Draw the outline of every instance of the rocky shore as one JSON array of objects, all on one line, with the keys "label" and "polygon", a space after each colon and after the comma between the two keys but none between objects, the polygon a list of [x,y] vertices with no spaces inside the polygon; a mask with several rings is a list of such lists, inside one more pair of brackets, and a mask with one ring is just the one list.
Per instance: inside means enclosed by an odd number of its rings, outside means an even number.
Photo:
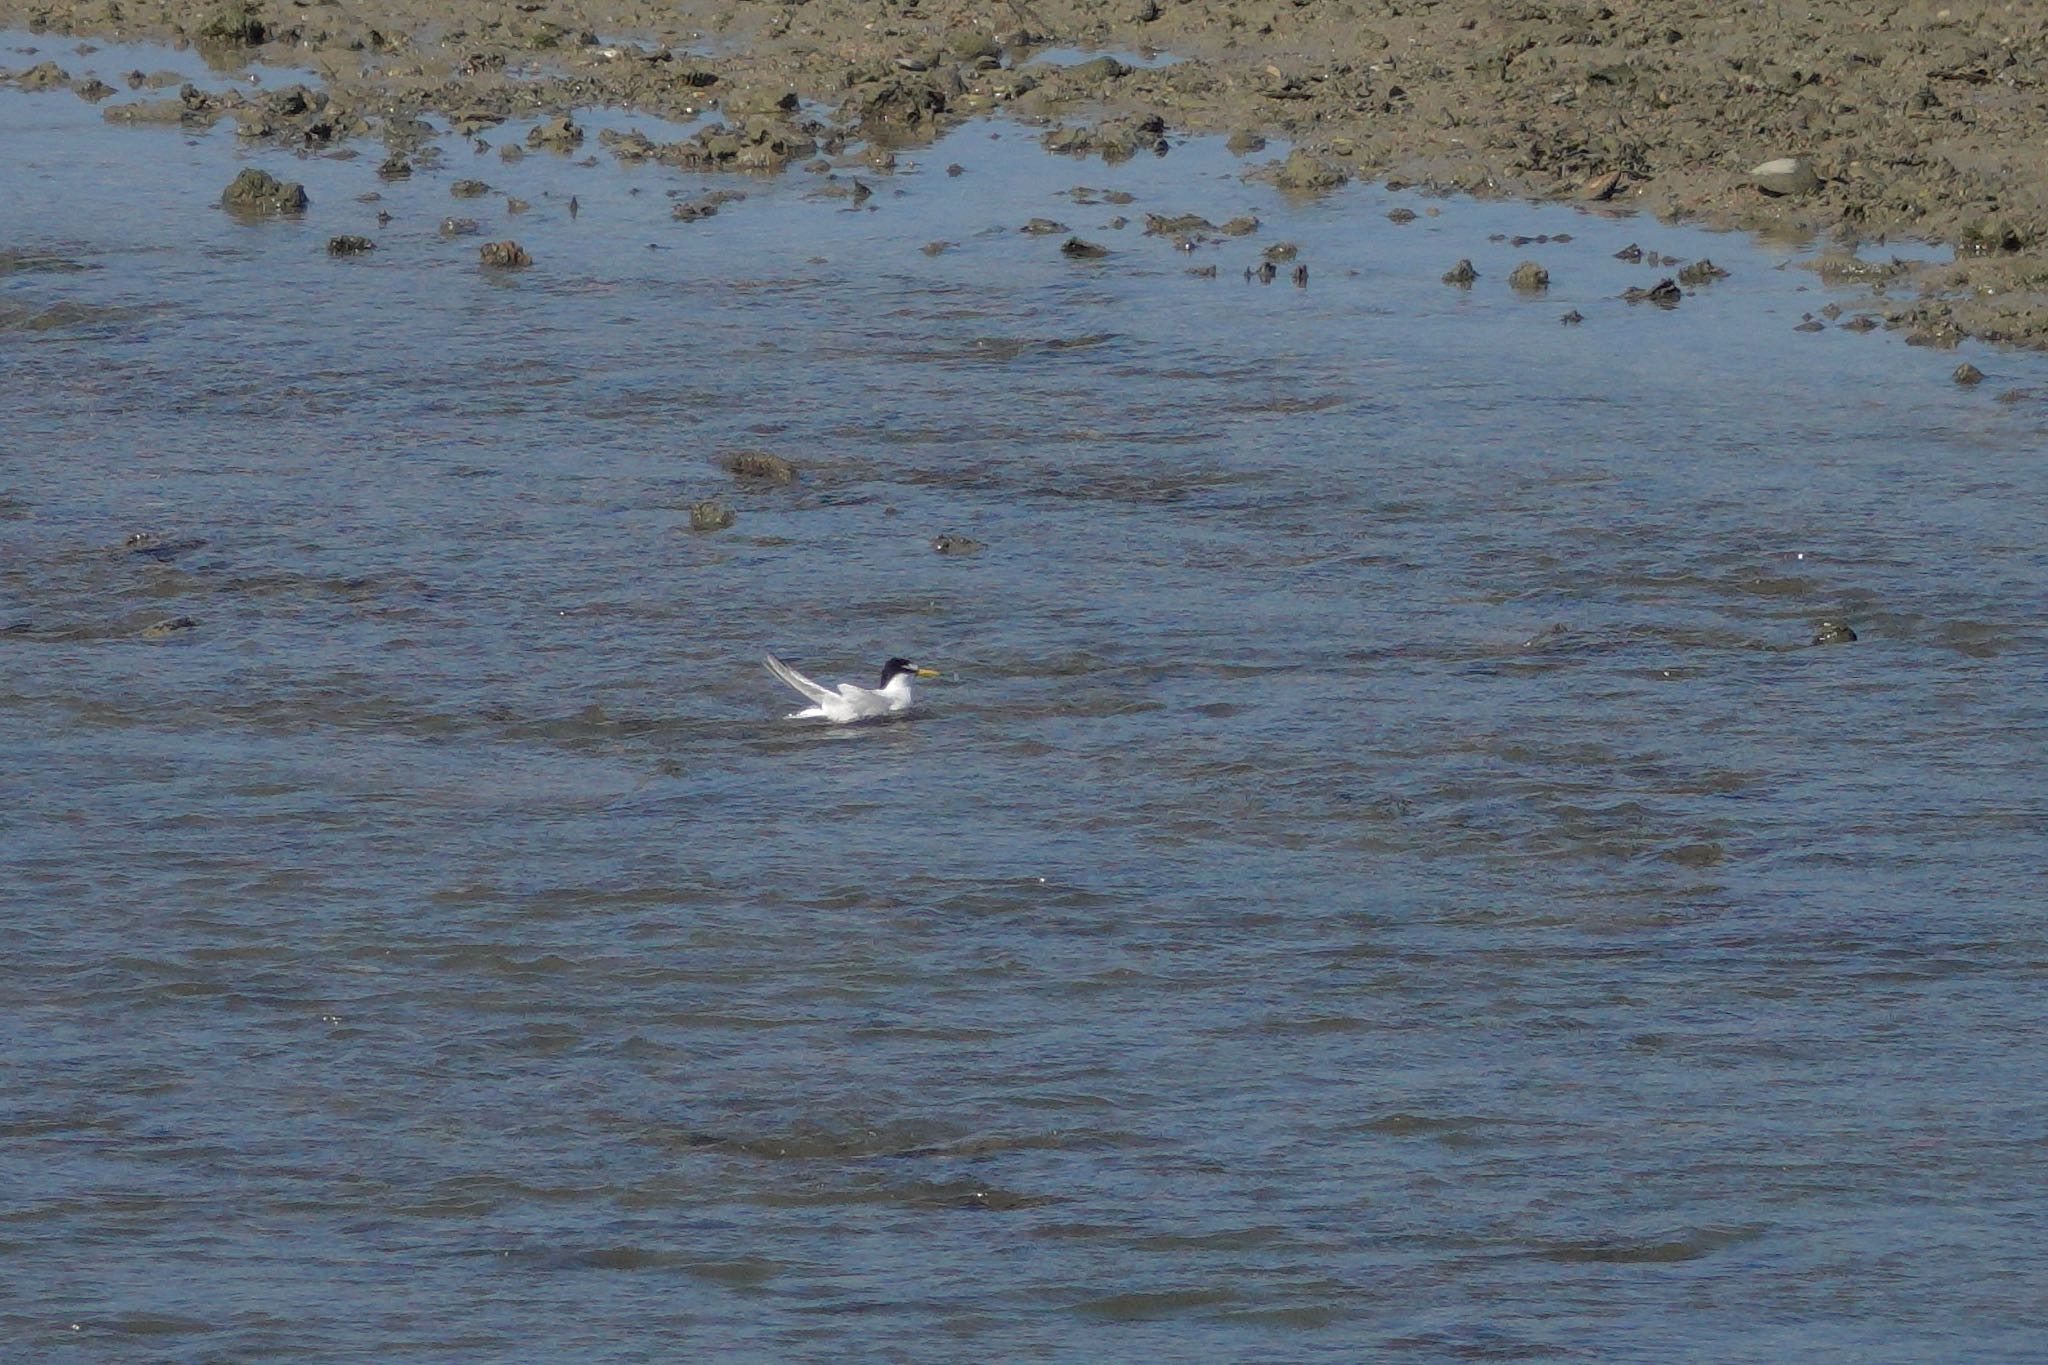
[{"label": "rocky shore", "polygon": [[[886,174],[892,149],[921,143],[964,119],[1000,112],[1041,126],[1052,150],[1111,159],[1161,153],[1173,133],[1228,133],[1251,171],[1306,195],[1364,178],[1480,195],[1562,199],[1831,244],[1829,282],[1872,289],[1888,325],[1935,346],[1965,338],[2048,347],[2048,168],[2037,143],[2048,122],[2048,12],[2035,5],[1893,0],[1556,3],[1521,0],[917,0],[881,8],[848,0],[657,4],[647,0],[362,0],[344,7],[178,0],[0,0],[0,26],[88,40],[141,39],[194,44],[216,64],[261,61],[314,72],[306,84],[229,94],[72,80],[58,49],[0,64],[0,80],[94,100],[108,119],[200,126],[231,118],[244,136],[314,149],[361,136],[384,140],[390,176],[435,137],[426,114],[475,134],[512,118],[550,117],[523,145],[500,153],[587,151],[571,111],[602,104],[683,120],[715,116],[688,139],[610,138],[612,156],[761,174],[846,155]],[[1896,236],[1952,245],[1954,261],[1895,265],[1884,245]]]}]

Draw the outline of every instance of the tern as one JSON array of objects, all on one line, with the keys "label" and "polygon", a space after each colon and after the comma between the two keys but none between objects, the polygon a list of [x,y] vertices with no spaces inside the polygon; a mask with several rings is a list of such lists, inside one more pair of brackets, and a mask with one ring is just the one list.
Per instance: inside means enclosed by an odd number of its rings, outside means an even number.
[{"label": "tern", "polygon": [[913,678],[938,678],[938,671],[918,666],[901,657],[890,658],[882,668],[879,688],[866,688],[853,683],[841,683],[836,690],[812,681],[769,653],[763,660],[768,671],[812,704],[805,709],[790,714],[789,719],[823,718],[837,725],[900,713],[913,705]]}]

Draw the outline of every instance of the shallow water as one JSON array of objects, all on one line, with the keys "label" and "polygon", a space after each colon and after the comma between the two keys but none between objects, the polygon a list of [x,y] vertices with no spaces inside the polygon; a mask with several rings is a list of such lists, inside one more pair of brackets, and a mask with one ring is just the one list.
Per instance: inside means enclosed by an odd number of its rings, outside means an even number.
[{"label": "shallow water", "polygon": [[[314,196],[305,221],[240,225],[212,205],[239,163],[233,134],[113,128],[72,95],[0,95],[0,249],[52,251],[90,269],[0,275],[0,306],[50,325],[0,330],[0,905],[2,1343],[18,1358],[775,1359],[2026,1358],[2042,1338],[2043,926],[2042,414],[2039,358],[1973,353],[1989,382],[1957,389],[1953,355],[1793,324],[1829,299],[1785,254],[1642,220],[1351,190],[1290,206],[1209,143],[1116,167],[1044,156],[1017,126],[977,126],[907,160],[857,211],[809,174],[757,181],[451,151],[442,170],[380,186],[376,162],[249,154]],[[789,722],[763,649],[836,680],[904,652],[947,673],[911,720],[842,731]],[[1615,298],[1665,273],[1611,259],[1628,240],[1735,272],[1666,313]],[[1185,254],[1110,215],[1259,215],[1258,236]],[[453,213],[527,245],[536,268],[494,277],[436,226]],[[803,465],[794,488],[736,486],[714,457],[755,445]],[[1299,242],[1309,287],[1244,282],[1263,245]],[[1113,249],[1088,263],[1016,228],[1038,215]],[[670,221],[670,194],[747,193],[698,223]],[[716,495],[739,512],[730,531],[691,534],[689,505]],[[1552,270],[1546,297],[1506,290],[1521,258]],[[1806,648],[1821,618],[1853,622],[1857,644]],[[450,199],[465,174],[533,203]],[[1078,184],[1133,193],[1127,208],[1060,197]],[[1469,294],[1437,282],[1460,256],[1484,273]],[[338,232],[375,237],[370,256],[328,259]],[[941,532],[986,543],[970,557],[932,553]]]}]

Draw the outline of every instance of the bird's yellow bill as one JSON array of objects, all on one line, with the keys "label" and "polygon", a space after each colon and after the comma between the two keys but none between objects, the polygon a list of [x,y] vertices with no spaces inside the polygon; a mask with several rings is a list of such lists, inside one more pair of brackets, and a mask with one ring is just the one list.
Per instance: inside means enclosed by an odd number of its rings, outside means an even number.
[{"label": "bird's yellow bill", "polygon": [[942,676],[939,671],[929,668],[920,667],[915,670],[917,678],[937,678]]}]

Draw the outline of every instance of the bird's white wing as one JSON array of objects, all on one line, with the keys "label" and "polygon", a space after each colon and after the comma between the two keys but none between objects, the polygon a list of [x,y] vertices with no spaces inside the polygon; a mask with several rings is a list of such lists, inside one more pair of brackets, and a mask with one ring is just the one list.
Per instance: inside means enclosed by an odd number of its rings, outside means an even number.
[{"label": "bird's white wing", "polygon": [[765,667],[778,679],[802,696],[814,704],[840,701],[840,694],[815,682],[796,671],[771,654],[764,655]]}]

